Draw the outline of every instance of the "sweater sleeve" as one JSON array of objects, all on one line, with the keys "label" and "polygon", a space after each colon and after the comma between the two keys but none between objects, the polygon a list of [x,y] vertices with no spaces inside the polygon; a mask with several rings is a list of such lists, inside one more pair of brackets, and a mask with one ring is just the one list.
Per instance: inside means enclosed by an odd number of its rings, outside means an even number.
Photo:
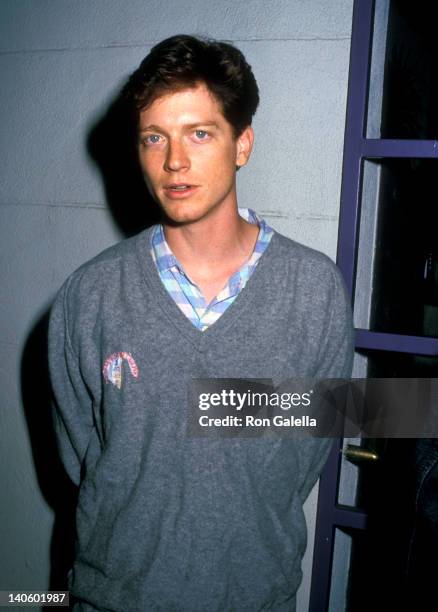
[{"label": "sweater sleeve", "polygon": [[327,312],[324,323],[323,335],[318,358],[316,370],[314,374],[315,378],[347,378],[351,377],[354,350],[353,345],[353,325],[350,301],[339,269],[333,266],[331,270],[331,285],[329,291],[329,299],[327,305]]},{"label": "sweater sleeve", "polygon": [[88,445],[93,427],[92,399],[82,378],[79,360],[70,343],[68,328],[67,303],[68,280],[57,296],[51,311],[49,329],[49,365],[53,394],[53,422],[61,459],[70,478],[75,484],[79,485],[81,474],[81,467]]},{"label": "sweater sleeve", "polygon": [[[317,367],[314,373],[314,378],[349,378],[351,375],[354,351],[353,344],[353,325],[350,301],[345,286],[339,270],[333,266],[331,270],[332,274],[327,311],[325,322],[326,329],[324,334],[319,353]],[[327,459],[332,446],[332,438],[315,438],[300,440],[302,447],[300,451],[300,472],[302,476],[299,493],[303,503],[319,477]]]}]

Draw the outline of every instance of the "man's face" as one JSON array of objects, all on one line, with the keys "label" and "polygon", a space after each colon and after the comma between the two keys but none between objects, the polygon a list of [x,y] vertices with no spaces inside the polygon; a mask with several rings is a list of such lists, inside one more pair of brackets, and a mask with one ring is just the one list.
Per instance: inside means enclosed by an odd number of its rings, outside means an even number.
[{"label": "man's face", "polygon": [[140,113],[139,155],[140,163],[148,188],[163,210],[168,219],[176,223],[192,223],[207,217],[219,208],[233,210],[236,205],[236,165],[244,165],[249,158],[253,139],[252,129],[248,126],[238,138],[234,136],[232,127],[223,115],[219,103],[203,83],[195,87],[163,95],[155,100],[149,107]]}]

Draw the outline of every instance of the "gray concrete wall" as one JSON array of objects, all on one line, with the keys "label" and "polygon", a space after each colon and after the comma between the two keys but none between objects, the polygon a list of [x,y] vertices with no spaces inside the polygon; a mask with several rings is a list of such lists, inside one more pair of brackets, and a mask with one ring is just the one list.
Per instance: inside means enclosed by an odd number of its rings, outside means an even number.
[{"label": "gray concrete wall", "polygon": [[[261,92],[261,105],[255,120],[256,140],[253,157],[248,167],[239,172],[239,202],[262,213],[276,229],[335,258],[352,9],[352,0],[135,0],[2,0],[0,7],[0,46],[1,174],[0,197],[1,256],[0,417],[0,589],[47,589],[50,581],[50,548],[56,560],[64,526],[58,521],[53,540],[54,510],[59,510],[67,494],[63,482],[53,491],[53,475],[59,471],[47,433],[49,426],[44,348],[45,316],[57,289],[70,272],[102,249],[124,237],[123,205],[128,212],[131,197],[128,189],[116,217],[107,204],[108,194],[100,172],[89,152],[89,132],[103,116],[125,79],[156,41],[177,33],[197,33],[233,41],[246,55],[256,74]],[[299,610],[306,610],[312,546],[305,559],[305,579],[299,596]],[[310,529],[313,525],[316,489],[305,506]]]}]

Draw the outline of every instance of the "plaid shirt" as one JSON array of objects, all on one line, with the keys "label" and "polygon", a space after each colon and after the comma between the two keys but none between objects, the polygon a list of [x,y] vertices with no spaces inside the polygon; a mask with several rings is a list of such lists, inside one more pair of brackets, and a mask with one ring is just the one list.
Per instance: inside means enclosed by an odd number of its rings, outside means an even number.
[{"label": "plaid shirt", "polygon": [[225,311],[234,301],[247,282],[254,271],[259,260],[269,243],[273,234],[273,229],[268,226],[265,221],[257,216],[255,212],[250,209],[239,209],[240,216],[251,223],[259,225],[260,230],[254,250],[248,261],[230,277],[226,285],[208,305],[199,288],[191,281],[174,255],[166,241],[162,224],[156,226],[153,232],[151,240],[151,255],[157,267],[160,278],[170,295],[181,310],[199,330],[203,331],[218,320]]}]

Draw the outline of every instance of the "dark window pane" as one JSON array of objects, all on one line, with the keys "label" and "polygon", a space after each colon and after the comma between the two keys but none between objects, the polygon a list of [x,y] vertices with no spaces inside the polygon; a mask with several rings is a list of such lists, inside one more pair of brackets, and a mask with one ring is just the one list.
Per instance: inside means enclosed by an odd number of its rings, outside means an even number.
[{"label": "dark window pane", "polygon": [[358,276],[355,300],[358,312],[363,312],[355,324],[375,331],[413,335],[438,337],[438,243],[436,229],[438,225],[438,207],[436,191],[436,179],[438,168],[438,160],[422,159],[388,159],[380,161],[365,162],[358,262]]},{"label": "dark window pane", "polygon": [[[424,604],[429,601],[435,584],[429,581],[432,573],[430,558],[438,543],[438,462],[428,478],[424,477],[424,456],[427,461],[437,456],[438,439],[381,439],[361,441],[364,447],[368,446],[378,453],[380,458],[376,463],[360,464],[357,493],[357,505],[368,513],[367,529],[363,532],[352,531],[352,550],[346,612],[367,612],[371,610],[396,610],[400,612],[430,609]],[[428,357],[391,352],[368,351],[368,377],[425,377],[436,378],[438,374],[438,357]]]},{"label": "dark window pane", "polygon": [[[436,76],[438,68],[438,51],[436,43],[436,27],[438,15],[438,7],[436,2],[404,0],[391,0],[388,12],[381,9],[387,2],[376,0],[375,38],[372,46],[377,48],[373,58],[370,88],[370,113],[368,129],[368,137],[404,139],[434,139],[438,137],[438,117],[436,111],[438,100],[438,86]],[[386,51],[382,53],[382,43],[380,38],[385,25],[380,22],[387,19]],[[378,106],[381,111],[380,133],[376,133],[374,118]],[[380,92],[382,67],[383,69],[383,97]],[[376,106],[376,99],[380,101]]]}]

